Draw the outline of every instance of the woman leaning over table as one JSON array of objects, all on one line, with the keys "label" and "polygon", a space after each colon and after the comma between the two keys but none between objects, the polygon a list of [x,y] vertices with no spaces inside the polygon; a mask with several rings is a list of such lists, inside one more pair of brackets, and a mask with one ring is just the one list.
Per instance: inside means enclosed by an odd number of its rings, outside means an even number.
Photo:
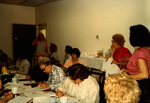
[{"label": "woman leaning over table", "polygon": [[40,87],[45,88],[49,88],[53,90],[57,90],[55,89],[64,81],[66,77],[64,71],[62,70],[63,69],[55,65],[51,65],[51,62],[49,58],[45,57],[43,57],[39,62],[40,68],[42,71],[50,75],[49,76],[49,77],[46,83],[47,84],[39,83],[39,85]]},{"label": "woman leaning over table", "polygon": [[111,48],[112,54],[110,55],[114,58],[113,59],[112,63],[117,64],[121,70],[122,68],[126,69],[127,62],[128,62],[132,54],[131,53],[128,49],[124,47],[125,40],[123,36],[124,35],[118,34],[116,34],[112,36],[112,43]]},{"label": "woman leaning over table", "polygon": [[149,80],[150,76],[150,52],[149,48],[150,44],[150,35],[149,31],[145,26],[141,25],[134,25],[136,26],[131,26],[130,29],[130,43],[135,49],[135,51],[131,57],[127,65],[127,70],[131,77],[137,80],[138,80],[138,81],[140,85],[140,87],[142,91],[141,99],[140,103],[148,103],[148,98],[150,101],[150,78]]},{"label": "woman leaning over table", "polygon": [[75,64],[68,68],[66,72],[67,76],[68,76],[65,80],[58,88],[58,90],[61,90],[55,94],[59,97],[63,96],[72,97],[70,96],[78,98],[81,100],[78,102],[83,103],[99,103],[99,86],[96,79],[94,77],[90,76],[87,68],[83,65],[78,63],[79,64]]}]

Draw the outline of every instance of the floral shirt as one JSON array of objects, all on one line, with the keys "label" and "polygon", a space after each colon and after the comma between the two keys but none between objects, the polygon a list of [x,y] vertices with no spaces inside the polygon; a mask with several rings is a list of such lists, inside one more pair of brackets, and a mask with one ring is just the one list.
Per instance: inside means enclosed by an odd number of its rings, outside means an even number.
[{"label": "floral shirt", "polygon": [[64,71],[62,70],[63,69],[55,65],[52,65],[52,73],[49,74],[49,77],[46,83],[47,84],[51,85],[50,86],[50,89],[55,90],[56,90],[57,87],[64,81],[66,77]]}]

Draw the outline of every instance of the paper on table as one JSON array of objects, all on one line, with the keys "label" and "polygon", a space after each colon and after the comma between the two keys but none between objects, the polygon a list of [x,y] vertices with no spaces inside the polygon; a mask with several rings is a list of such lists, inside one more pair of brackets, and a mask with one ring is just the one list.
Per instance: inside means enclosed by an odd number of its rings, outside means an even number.
[{"label": "paper on table", "polygon": [[122,72],[119,67],[115,64],[111,64],[112,60],[111,59],[107,59],[109,60],[104,62],[102,67],[102,71],[105,71],[106,72],[105,76],[106,78],[110,75],[108,74],[121,74]]},{"label": "paper on table", "polygon": [[18,96],[8,102],[9,103],[27,103],[31,101],[33,99],[31,98],[24,97]]},{"label": "paper on table", "polygon": [[38,91],[28,91],[24,92],[24,94],[25,96],[34,98],[35,97],[49,97],[51,95],[55,95],[56,97],[56,94],[52,92],[48,92]]}]

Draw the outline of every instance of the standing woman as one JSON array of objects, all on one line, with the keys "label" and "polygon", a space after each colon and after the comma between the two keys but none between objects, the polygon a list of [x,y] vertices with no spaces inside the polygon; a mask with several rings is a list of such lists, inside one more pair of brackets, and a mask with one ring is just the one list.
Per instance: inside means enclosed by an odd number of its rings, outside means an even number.
[{"label": "standing woman", "polygon": [[111,49],[112,53],[111,55],[113,58],[112,64],[113,63],[119,66],[120,69],[124,69],[122,68],[126,69],[127,62],[128,62],[132,54],[131,53],[128,49],[124,47],[125,40],[123,36],[124,35],[119,34],[115,34],[114,36],[113,34],[112,41]]},{"label": "standing woman", "polygon": [[35,52],[33,58],[32,63],[32,67],[30,68],[32,68],[37,64],[37,60],[36,55],[40,52],[46,52],[47,53],[48,46],[47,41],[42,33],[39,33],[39,34],[34,41],[33,40],[32,46],[36,46]]},{"label": "standing woman", "polygon": [[150,48],[149,50],[150,42],[150,35],[149,31],[145,26],[141,25],[134,25],[136,26],[131,26],[130,29],[130,43],[135,49],[135,51],[131,57],[129,63],[128,61],[127,68],[128,72],[132,78],[136,79],[139,82],[141,90],[142,90],[141,100],[140,103],[148,103],[148,100],[150,100],[150,78],[149,80],[150,76]]}]

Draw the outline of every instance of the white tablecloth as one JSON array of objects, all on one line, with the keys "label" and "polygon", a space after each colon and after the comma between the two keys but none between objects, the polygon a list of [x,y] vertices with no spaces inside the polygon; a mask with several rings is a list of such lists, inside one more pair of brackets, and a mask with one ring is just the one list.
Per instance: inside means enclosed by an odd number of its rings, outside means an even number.
[{"label": "white tablecloth", "polygon": [[83,61],[85,66],[86,66],[97,69],[102,70],[102,67],[103,63],[107,60],[105,58],[101,57],[96,57],[98,58],[94,57],[86,56],[81,56],[79,59]]}]

